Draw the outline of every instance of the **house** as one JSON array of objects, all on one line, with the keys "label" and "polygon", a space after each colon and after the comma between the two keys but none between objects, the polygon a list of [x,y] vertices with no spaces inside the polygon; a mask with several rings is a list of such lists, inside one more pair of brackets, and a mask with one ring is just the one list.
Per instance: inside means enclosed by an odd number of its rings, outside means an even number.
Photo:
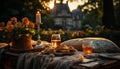
[{"label": "house", "polygon": [[82,28],[82,23],[83,15],[80,9],[78,8],[72,11],[73,23],[73,29],[78,30]]},{"label": "house", "polygon": [[[56,0],[55,0],[54,4],[54,8],[52,10],[52,12],[51,12],[55,22],[55,25],[62,28],[64,30],[68,30],[79,29],[81,26],[81,20],[80,22],[81,15],[80,14],[75,12],[74,10],[73,13],[71,12],[68,5],[68,1],[65,3],[56,3]],[[78,10],[78,12],[79,12],[79,11]]]}]

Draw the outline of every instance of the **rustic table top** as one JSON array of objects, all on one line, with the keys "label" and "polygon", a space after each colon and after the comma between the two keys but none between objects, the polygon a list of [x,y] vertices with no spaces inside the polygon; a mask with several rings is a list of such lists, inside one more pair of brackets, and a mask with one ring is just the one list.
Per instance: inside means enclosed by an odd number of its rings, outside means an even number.
[{"label": "rustic table top", "polygon": [[[85,55],[86,61],[82,62],[74,63],[76,64],[71,65],[71,69],[120,69],[120,61],[119,63],[120,59],[120,53],[93,53],[92,55],[88,57],[89,56],[86,57]],[[5,67],[7,64],[7,68],[5,69],[8,69],[9,66],[9,69],[16,69],[14,68],[16,63],[18,59],[18,56],[23,53],[16,53],[13,51],[9,51],[9,50],[4,53],[5,55],[5,59],[4,57],[5,62],[4,63],[6,62]],[[75,55],[73,54],[67,54],[65,55],[57,55],[56,54],[55,59],[59,59],[62,60],[59,58],[62,58],[66,56],[69,56],[67,57]],[[84,55],[81,51],[77,51],[77,52],[74,53],[77,54],[75,53],[80,54]],[[9,56],[9,60],[8,58]],[[14,58],[15,56],[15,60]]]}]

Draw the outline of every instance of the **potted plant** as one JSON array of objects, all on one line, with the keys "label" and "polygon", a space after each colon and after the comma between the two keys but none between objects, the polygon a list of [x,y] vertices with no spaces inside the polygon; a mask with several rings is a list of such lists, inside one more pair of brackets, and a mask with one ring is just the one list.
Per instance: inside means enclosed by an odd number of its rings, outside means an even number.
[{"label": "potted plant", "polygon": [[32,36],[35,35],[35,28],[34,30],[35,24],[34,23],[30,21],[27,17],[22,18],[22,20],[21,21],[17,21],[17,18],[15,17],[14,17],[10,18],[10,19],[7,23],[4,29],[7,33],[8,31],[8,34],[12,40],[12,48],[16,49],[27,50],[32,49],[33,48],[31,42]]}]

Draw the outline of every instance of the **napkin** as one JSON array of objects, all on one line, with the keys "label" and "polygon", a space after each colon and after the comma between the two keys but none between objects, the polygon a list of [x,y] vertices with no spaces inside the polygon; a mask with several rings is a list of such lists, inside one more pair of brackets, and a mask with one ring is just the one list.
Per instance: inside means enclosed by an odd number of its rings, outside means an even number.
[{"label": "napkin", "polygon": [[80,57],[83,55],[77,54],[76,55],[68,56],[58,57],[60,58],[54,59],[55,60],[51,62],[47,69],[70,69],[71,66],[76,63],[82,62],[82,58]]},{"label": "napkin", "polygon": [[27,53],[21,54],[19,55],[16,67],[16,69],[46,69],[46,68],[52,60],[54,56],[55,55],[50,55],[52,54],[48,55],[42,54],[39,52],[40,53],[37,52],[35,53]]},{"label": "napkin", "polygon": [[3,63],[2,62],[4,61],[2,61],[4,57],[4,52],[9,49],[9,46],[2,46],[4,47],[0,47],[0,69],[3,69]]},{"label": "napkin", "polygon": [[120,60],[120,53],[103,53],[99,55],[99,56],[110,59]]}]

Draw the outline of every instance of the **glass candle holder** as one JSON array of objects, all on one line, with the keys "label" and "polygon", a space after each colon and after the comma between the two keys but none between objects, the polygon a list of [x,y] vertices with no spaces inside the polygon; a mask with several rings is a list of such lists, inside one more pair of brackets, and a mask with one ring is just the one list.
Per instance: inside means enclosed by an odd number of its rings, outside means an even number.
[{"label": "glass candle holder", "polygon": [[88,55],[92,54],[93,49],[92,45],[92,41],[85,41],[82,43],[82,47],[84,54]]},{"label": "glass candle holder", "polygon": [[52,34],[51,39],[52,48],[56,48],[60,45],[61,41],[61,37],[60,34]]}]

